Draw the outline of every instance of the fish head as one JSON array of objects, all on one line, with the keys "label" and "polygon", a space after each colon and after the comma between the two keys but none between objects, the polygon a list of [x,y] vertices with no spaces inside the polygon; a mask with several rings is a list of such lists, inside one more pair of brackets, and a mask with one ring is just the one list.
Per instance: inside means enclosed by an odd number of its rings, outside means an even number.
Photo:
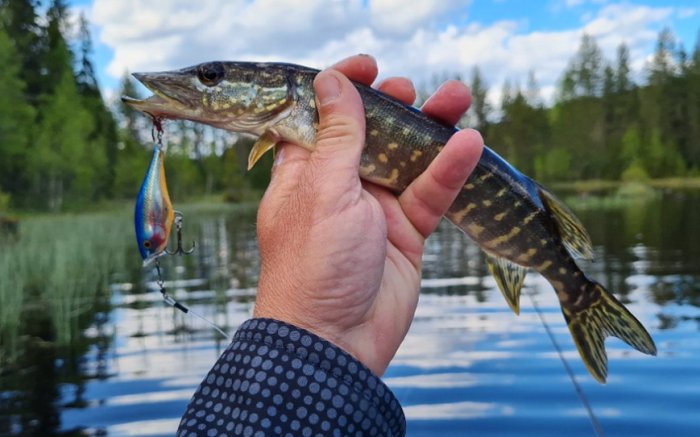
[{"label": "fish head", "polygon": [[287,75],[265,64],[234,62],[208,62],[178,70],[148,73],[134,73],[133,76],[147,87],[154,95],[144,99],[136,99],[126,96],[121,99],[136,109],[149,114],[156,118],[186,119],[233,131],[259,135],[271,124],[288,115],[292,106],[293,86]]},{"label": "fish head", "polygon": [[150,223],[143,226],[136,232],[137,241],[140,253],[143,259],[143,265],[145,266],[149,264],[154,260],[164,254],[168,243],[169,231],[166,224],[156,224]]}]

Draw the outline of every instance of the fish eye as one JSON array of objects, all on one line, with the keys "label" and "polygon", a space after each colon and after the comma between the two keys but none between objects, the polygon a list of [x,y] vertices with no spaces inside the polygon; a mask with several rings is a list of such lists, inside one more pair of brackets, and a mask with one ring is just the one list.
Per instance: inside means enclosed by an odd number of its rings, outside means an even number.
[{"label": "fish eye", "polygon": [[225,73],[223,64],[219,62],[214,62],[200,65],[197,72],[199,81],[205,85],[211,87],[216,85],[222,81],[224,77]]},{"label": "fish eye", "polygon": [[146,249],[150,249],[151,247],[151,242],[147,240],[143,242],[143,247]]}]

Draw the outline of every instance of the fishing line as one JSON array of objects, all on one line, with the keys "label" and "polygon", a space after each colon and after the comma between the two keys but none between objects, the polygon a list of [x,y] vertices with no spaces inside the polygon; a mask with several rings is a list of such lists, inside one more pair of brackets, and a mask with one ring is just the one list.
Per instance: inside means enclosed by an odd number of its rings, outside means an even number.
[{"label": "fishing line", "polygon": [[573,371],[564,356],[561,348],[554,337],[553,333],[545,319],[542,312],[533,295],[533,292],[526,293],[529,297],[532,304],[560,359],[569,377],[582,404],[587,412],[590,421],[595,433],[599,437],[604,437],[604,432],[601,425],[593,411],[590,403],[582,388],[578,382]]},{"label": "fishing line", "polygon": [[161,270],[159,260],[157,257],[155,261],[155,266],[158,277],[157,281],[156,281],[164,301],[170,305],[184,313],[193,315],[206,323],[211,327],[217,331],[228,340],[231,340],[231,337],[217,325],[198,313],[192,310],[186,306],[180,303],[168,294],[162,278]]}]

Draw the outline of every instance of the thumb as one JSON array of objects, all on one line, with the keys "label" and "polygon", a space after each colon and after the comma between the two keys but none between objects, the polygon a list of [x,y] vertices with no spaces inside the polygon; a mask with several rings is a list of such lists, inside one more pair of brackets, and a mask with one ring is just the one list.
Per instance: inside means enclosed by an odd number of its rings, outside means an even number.
[{"label": "thumb", "polygon": [[319,126],[317,136],[316,148],[311,157],[315,164],[320,166],[324,173],[333,174],[335,179],[339,177],[357,179],[360,156],[365,142],[365,116],[363,104],[358,91],[349,79],[336,70],[329,69],[319,73],[314,80],[314,85],[319,115]]}]

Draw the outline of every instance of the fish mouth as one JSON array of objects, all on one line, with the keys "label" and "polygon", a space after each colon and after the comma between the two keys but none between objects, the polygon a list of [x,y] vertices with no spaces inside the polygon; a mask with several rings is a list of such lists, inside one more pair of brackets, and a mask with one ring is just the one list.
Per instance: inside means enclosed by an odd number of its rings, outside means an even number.
[{"label": "fish mouth", "polygon": [[197,101],[198,91],[192,82],[193,74],[187,69],[174,71],[143,73],[132,73],[134,77],[153,93],[153,95],[143,99],[126,96],[121,97],[122,101],[137,110],[148,114],[155,118],[173,118],[178,119],[195,117],[195,109],[192,103]]}]

